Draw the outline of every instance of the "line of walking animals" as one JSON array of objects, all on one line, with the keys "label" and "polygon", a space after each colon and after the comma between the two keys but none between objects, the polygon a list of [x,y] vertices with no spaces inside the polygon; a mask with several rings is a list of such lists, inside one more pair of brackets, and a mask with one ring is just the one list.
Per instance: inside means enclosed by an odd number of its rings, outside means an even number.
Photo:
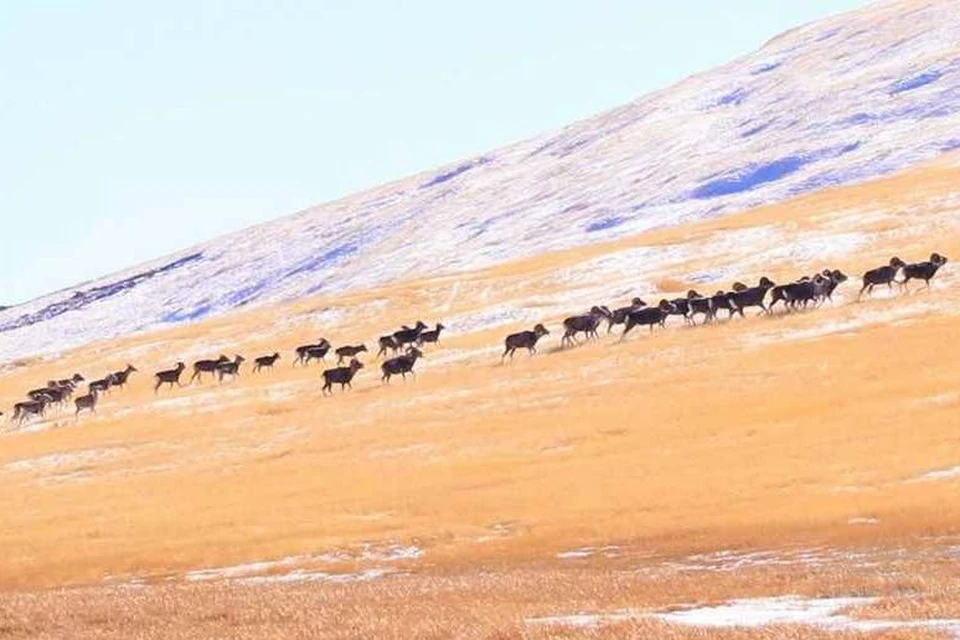
[{"label": "line of walking animals", "polygon": [[[767,277],[761,277],[756,287],[735,282],[729,291],[720,291],[709,297],[692,290],[685,296],[671,300],[663,299],[655,306],[649,306],[639,298],[634,298],[630,305],[612,310],[605,306],[595,306],[586,314],[565,318],[561,347],[579,345],[578,334],[583,333],[588,340],[598,338],[597,330],[603,321],[607,321],[607,334],[617,325],[624,325],[621,340],[636,326],[664,327],[668,316],[680,316],[688,325],[696,325],[699,316],[705,324],[717,320],[719,312],[726,311],[728,320],[750,308],[760,308],[760,314],[772,314],[777,304],[782,302],[788,313],[831,301],[834,290],[849,278],[838,269],[826,269],[821,272],[779,286]],[[408,373],[415,377],[414,367],[426,344],[437,344],[445,327],[438,322],[433,330],[420,320],[412,327],[405,326],[391,334],[379,337],[377,357],[392,355],[381,364],[382,383],[389,383],[391,376],[400,375],[405,380]],[[908,264],[897,257],[891,258],[888,264],[865,272],[857,299],[884,284],[890,289],[895,282],[903,290],[911,280],[922,280],[927,286],[948,258],[934,252],[928,261]],[[48,406],[63,407],[85,379],[78,373],[68,379],[47,381],[46,386],[27,392],[28,399],[15,404],[12,420],[21,424],[31,416],[43,417]],[[322,394],[332,394],[333,386],[339,384],[342,391],[351,386],[353,378],[364,366],[356,356],[368,350],[364,344],[342,346],[333,350],[339,366],[322,371]],[[86,394],[73,398],[76,418],[83,411],[95,412],[98,398],[116,388],[123,389],[136,368],[128,364],[126,368],[89,383]],[[238,354],[232,360],[221,354],[217,359],[195,361],[189,384],[202,381],[204,374],[215,376],[220,382],[240,375],[240,368],[245,359]],[[538,341],[549,332],[543,324],[538,324],[531,330],[510,334],[505,339],[501,363],[518,349],[527,349],[530,355],[535,354]],[[293,366],[309,366],[313,360],[324,361],[332,346],[327,339],[295,348]],[[182,361],[174,368],[154,374],[154,393],[164,385],[182,387],[181,377],[187,367]],[[279,353],[254,358],[253,373],[272,368],[280,358]]]}]

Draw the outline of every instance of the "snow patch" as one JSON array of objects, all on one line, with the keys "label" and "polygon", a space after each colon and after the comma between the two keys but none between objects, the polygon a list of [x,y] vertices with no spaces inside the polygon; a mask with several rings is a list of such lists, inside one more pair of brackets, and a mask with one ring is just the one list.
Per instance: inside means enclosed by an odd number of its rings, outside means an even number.
[{"label": "snow patch", "polygon": [[[363,561],[370,561],[390,563],[421,558],[426,553],[420,548],[415,546],[395,545],[379,546],[367,543],[356,549],[338,550],[321,554],[307,554],[284,557],[276,560],[260,561],[223,567],[194,570],[182,575],[183,579],[191,582],[217,580],[244,580],[250,583],[256,583],[294,581],[349,581],[359,576],[371,579],[393,571],[393,569],[373,568],[362,571],[357,574],[345,574],[316,571],[304,567],[308,565],[353,563]],[[277,574],[281,569],[291,570]]]},{"label": "snow patch", "polygon": [[343,583],[368,581],[382,578],[390,574],[397,573],[395,569],[389,568],[372,568],[353,573],[330,573],[319,571],[296,570],[291,572],[277,575],[259,576],[237,579],[238,583],[250,585],[281,584],[316,582]]},{"label": "snow patch", "polygon": [[577,559],[590,557],[598,554],[608,558],[616,557],[620,555],[620,548],[612,545],[601,547],[585,547],[558,553],[555,556],[560,559]]},{"label": "snow patch", "polygon": [[125,449],[121,447],[110,449],[92,449],[77,451],[51,454],[30,458],[26,458],[15,460],[4,465],[2,469],[16,472],[49,470],[67,466],[87,465],[120,456]]},{"label": "snow patch", "polygon": [[912,483],[921,482],[942,481],[947,480],[960,479],[960,465],[952,467],[936,470],[925,473],[908,481]]},{"label": "snow patch", "polygon": [[671,624],[708,629],[713,628],[759,628],[771,625],[796,625],[813,626],[840,632],[850,631],[867,633],[885,630],[906,629],[922,629],[944,631],[960,637],[960,619],[929,619],[907,620],[857,619],[841,613],[848,609],[872,604],[879,599],[872,597],[840,597],[815,599],[792,596],[785,596],[734,600],[720,605],[689,608],[665,612],[621,611],[598,613],[584,613],[528,618],[526,624],[578,627],[594,627],[630,620],[651,619]]},{"label": "snow patch", "polygon": [[696,608],[654,614],[650,616],[662,621],[689,626],[708,627],[757,627],[776,624],[805,624],[824,625],[829,623],[848,622],[849,618],[837,616],[838,612],[852,607],[868,605],[876,601],[876,598],[856,597],[809,599],[796,596],[775,597],[735,600],[722,605]]}]

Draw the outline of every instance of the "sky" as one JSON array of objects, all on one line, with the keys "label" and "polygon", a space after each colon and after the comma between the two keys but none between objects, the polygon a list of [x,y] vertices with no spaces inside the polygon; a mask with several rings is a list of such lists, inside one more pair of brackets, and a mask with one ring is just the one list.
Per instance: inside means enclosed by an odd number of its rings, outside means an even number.
[{"label": "sky", "polygon": [[0,305],[14,304],[180,250],[208,239],[392,180],[543,133],[624,103],[752,51],[788,28],[865,5],[865,0],[672,0],[489,0],[482,2],[355,0],[167,0],[148,4],[121,0],[0,2]]}]

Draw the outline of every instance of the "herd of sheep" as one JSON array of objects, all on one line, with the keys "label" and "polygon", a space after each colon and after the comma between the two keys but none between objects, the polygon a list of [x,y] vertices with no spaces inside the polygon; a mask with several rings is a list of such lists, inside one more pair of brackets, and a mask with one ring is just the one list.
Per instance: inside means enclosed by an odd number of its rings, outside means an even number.
[{"label": "herd of sheep", "polygon": [[[612,310],[604,305],[592,307],[588,313],[565,318],[560,347],[578,345],[578,333],[588,338],[597,338],[600,324],[606,321],[608,334],[616,325],[624,325],[621,340],[636,326],[663,327],[670,316],[678,316],[691,325],[715,321],[724,310],[728,319],[753,307],[769,315],[780,302],[789,312],[830,301],[836,288],[849,278],[839,270],[827,270],[780,285],[763,276],[755,287],[736,282],[730,289],[706,297],[693,290],[674,300],[661,299],[656,306],[648,306],[641,298],[634,298],[629,305]],[[48,381],[45,385],[27,392],[27,399],[15,404],[11,419],[19,424],[32,417],[43,417],[49,408],[64,408],[72,398],[77,419],[83,411],[95,412],[99,397],[113,389],[123,389],[136,368],[128,364],[125,368],[88,383],[85,394],[74,397],[86,379],[79,372],[68,378]],[[392,355],[381,364],[382,382],[387,384],[392,376],[414,375],[414,366],[423,353],[425,345],[438,343],[445,326],[439,323],[432,329],[419,320],[413,327],[406,326],[378,340],[379,349],[376,357]],[[891,289],[895,282],[903,289],[910,280],[922,280],[926,286],[947,261],[946,257],[934,252],[927,261],[908,264],[894,256],[888,264],[864,273],[858,299],[865,293],[869,295],[875,287],[885,285]],[[364,366],[357,356],[368,350],[364,344],[342,346],[333,350],[339,366],[323,370],[322,394],[332,393],[333,386],[339,384],[342,390],[349,388],[354,377]],[[189,383],[202,382],[204,374],[209,374],[221,381],[238,376],[245,358],[237,354],[233,359],[222,355],[218,358],[194,362]],[[532,356],[539,340],[550,333],[542,323],[531,329],[506,336],[501,361],[519,349],[526,349]],[[313,360],[324,361],[332,346],[328,340],[322,339],[316,343],[299,346],[294,351],[293,366],[308,366]],[[187,367],[179,361],[175,367],[154,373],[154,392],[158,393],[162,386],[183,386],[181,378]],[[253,373],[272,368],[280,358],[279,352],[255,358]]]}]

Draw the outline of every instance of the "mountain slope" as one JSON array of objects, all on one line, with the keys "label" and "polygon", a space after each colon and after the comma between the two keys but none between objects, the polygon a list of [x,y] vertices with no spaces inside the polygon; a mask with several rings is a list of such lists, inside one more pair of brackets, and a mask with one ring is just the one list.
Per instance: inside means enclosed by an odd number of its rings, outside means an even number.
[{"label": "mountain slope", "polygon": [[960,14],[952,1],[898,2],[828,19],[784,34],[754,54],[558,132],[527,141],[426,174],[417,175],[200,245],[180,254],[0,312],[0,357],[11,358],[51,351],[162,325],[196,320],[242,306],[368,287],[402,278],[475,268],[554,249],[608,240],[683,221],[716,216],[835,185],[846,184],[889,173],[960,146]]}]

